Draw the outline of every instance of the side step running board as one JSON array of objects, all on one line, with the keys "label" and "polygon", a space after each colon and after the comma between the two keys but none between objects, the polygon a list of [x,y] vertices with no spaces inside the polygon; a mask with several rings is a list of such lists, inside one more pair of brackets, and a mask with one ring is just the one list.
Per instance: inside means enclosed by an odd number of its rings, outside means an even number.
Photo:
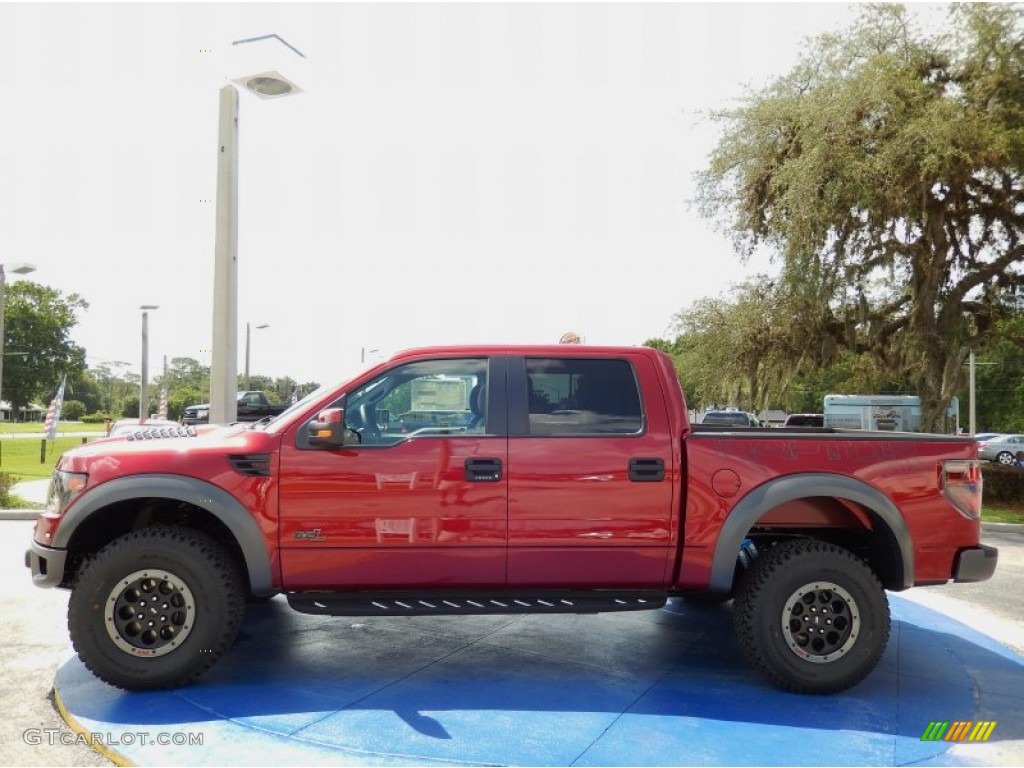
[{"label": "side step running board", "polygon": [[287,595],[290,607],[299,612],[320,615],[351,616],[373,616],[546,613],[589,613],[657,609],[663,607],[667,599],[665,593],[656,591],[544,591],[522,592],[390,592],[315,592],[293,593]]}]

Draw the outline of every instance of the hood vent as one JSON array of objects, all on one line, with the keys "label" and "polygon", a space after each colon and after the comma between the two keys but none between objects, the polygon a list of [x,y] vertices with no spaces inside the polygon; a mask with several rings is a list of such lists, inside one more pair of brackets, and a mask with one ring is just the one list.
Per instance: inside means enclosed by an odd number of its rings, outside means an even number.
[{"label": "hood vent", "polygon": [[270,454],[232,454],[227,457],[235,469],[235,470],[242,474],[252,476],[270,476]]},{"label": "hood vent", "polygon": [[197,431],[191,427],[155,427],[135,431],[127,435],[126,439],[130,441],[135,440],[149,440],[167,438],[194,437],[197,436]]}]

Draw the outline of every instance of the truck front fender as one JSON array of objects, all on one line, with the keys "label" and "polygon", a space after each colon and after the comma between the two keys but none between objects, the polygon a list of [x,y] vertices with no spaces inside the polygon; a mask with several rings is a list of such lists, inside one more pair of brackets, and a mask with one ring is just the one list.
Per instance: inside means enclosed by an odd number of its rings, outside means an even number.
[{"label": "truck front fender", "polygon": [[208,512],[225,526],[237,543],[245,561],[251,589],[254,594],[270,593],[274,590],[271,564],[265,538],[251,513],[234,497],[219,487],[197,479],[177,475],[145,474],[115,479],[88,490],[65,514],[56,531],[51,547],[67,549],[76,530],[94,513],[116,503],[149,498],[169,499],[184,502]]},{"label": "truck front fender", "polygon": [[823,497],[842,499],[857,503],[869,511],[876,520],[887,527],[899,549],[902,572],[899,579],[904,589],[912,586],[914,577],[914,557],[912,539],[903,517],[896,506],[881,492],[868,484],[854,478],[826,473],[804,473],[777,478],[752,490],[735,506],[726,519],[719,534],[715,548],[709,590],[714,593],[726,594],[732,590],[738,553],[751,528],[766,513],[784,503],[802,498]]}]

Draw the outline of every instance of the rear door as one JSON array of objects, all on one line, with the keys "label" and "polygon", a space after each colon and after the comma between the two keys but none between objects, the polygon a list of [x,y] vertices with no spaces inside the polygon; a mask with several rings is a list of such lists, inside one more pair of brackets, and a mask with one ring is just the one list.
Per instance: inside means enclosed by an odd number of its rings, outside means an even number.
[{"label": "rear door", "polygon": [[666,583],[673,523],[672,495],[673,449],[658,373],[649,357],[640,355],[609,359],[568,356],[511,358],[509,364],[509,585],[544,587],[660,587]]},{"label": "rear door", "polygon": [[[330,451],[308,445],[303,424],[294,437],[286,438],[281,452],[280,527],[283,578],[286,589],[338,588],[395,589],[426,587],[501,586],[505,584],[507,524],[507,431],[505,363],[501,358],[426,359],[394,366],[349,393],[334,405],[344,407],[346,423],[363,437],[360,445]],[[425,426],[408,427],[389,415],[410,412],[442,414]]]}]

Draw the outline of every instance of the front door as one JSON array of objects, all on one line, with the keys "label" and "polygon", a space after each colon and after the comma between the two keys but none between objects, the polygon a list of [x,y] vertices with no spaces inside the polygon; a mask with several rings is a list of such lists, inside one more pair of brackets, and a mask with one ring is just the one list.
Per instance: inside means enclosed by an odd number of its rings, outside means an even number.
[{"label": "front door", "polygon": [[426,587],[505,586],[507,530],[507,451],[504,361],[481,358],[425,360],[399,365],[359,385],[335,405],[345,408],[346,423],[362,437],[360,444],[329,450],[310,446],[305,439],[305,424],[286,438],[281,452],[280,527],[283,580],[286,589],[400,589]]}]

